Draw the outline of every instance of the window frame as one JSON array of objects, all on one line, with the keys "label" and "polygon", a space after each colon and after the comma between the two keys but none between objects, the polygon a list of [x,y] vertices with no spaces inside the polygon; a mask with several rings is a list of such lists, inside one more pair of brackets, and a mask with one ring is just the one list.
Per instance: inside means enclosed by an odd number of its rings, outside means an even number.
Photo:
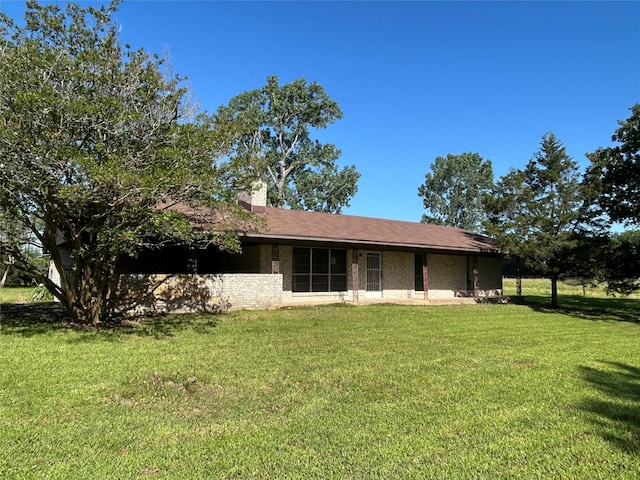
[{"label": "window frame", "polygon": [[[310,247],[292,247],[292,293],[321,293],[344,292],[348,291],[347,249],[341,249]],[[299,261],[306,256],[306,262]]]}]

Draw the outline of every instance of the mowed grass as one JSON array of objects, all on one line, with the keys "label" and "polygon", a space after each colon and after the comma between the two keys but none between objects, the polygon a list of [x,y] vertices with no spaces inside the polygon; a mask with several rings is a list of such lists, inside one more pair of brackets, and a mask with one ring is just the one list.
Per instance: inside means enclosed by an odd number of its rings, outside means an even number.
[{"label": "mowed grass", "polygon": [[[569,285],[560,281],[558,283],[558,294],[564,296],[579,296],[607,298],[611,298],[606,292],[604,283],[593,286],[587,286],[584,288],[579,285]],[[533,297],[535,302],[551,296],[551,282],[547,279],[532,279],[526,278],[522,280],[522,293],[524,296]],[[504,291],[505,295],[516,295],[516,282],[514,278],[504,278],[503,283]],[[640,299],[640,292],[635,292],[634,294],[617,298],[623,298]]]},{"label": "mowed grass", "polygon": [[32,295],[35,290],[35,287],[5,287],[0,289],[0,305],[4,304],[15,303],[26,303],[31,301]]},{"label": "mowed grass", "polygon": [[258,479],[365,478],[555,478],[637,478],[640,468],[640,299],[583,298],[579,295],[561,295],[561,311],[548,311],[544,294],[531,297],[532,305],[412,306],[338,306],[166,317],[97,332],[75,329],[47,317],[46,309],[21,315],[21,307],[4,308],[0,328],[0,478],[254,478]]}]

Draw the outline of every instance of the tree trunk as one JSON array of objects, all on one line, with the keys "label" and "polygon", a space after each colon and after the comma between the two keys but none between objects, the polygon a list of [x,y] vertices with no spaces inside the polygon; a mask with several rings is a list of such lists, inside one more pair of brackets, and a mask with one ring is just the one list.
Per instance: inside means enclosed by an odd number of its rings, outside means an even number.
[{"label": "tree trunk", "polygon": [[43,240],[43,246],[49,251],[52,260],[60,276],[60,286],[55,285],[49,278],[44,277],[43,282],[51,293],[61,302],[72,322],[97,327],[104,318],[110,313],[109,304],[111,293],[111,282],[114,276],[116,261],[116,257],[100,252],[94,252],[88,255],[82,251],[83,244],[78,238],[70,232],[69,237],[75,239],[77,243],[67,242],[62,246],[58,243],[55,233],[57,231],[55,223],[51,222],[45,230],[47,235]]},{"label": "tree trunk", "polygon": [[6,268],[0,280],[0,288],[4,288],[4,286],[6,282],[10,266],[6,264]]},{"label": "tree trunk", "polygon": [[15,260],[10,254],[6,266],[6,268],[0,280],[0,288],[4,288],[8,275],[8,273],[11,267],[15,262]]},{"label": "tree trunk", "polygon": [[61,275],[66,300],[63,304],[73,322],[90,325],[97,328],[109,311],[109,306],[111,287],[111,280],[113,276],[115,261],[105,260],[98,262],[90,262],[84,261],[80,257],[76,257],[74,267],[74,279],[72,283],[67,275]]},{"label": "tree trunk", "polygon": [[82,323],[89,323],[95,327],[99,325],[104,318],[108,310],[111,277],[114,269],[113,265],[110,261],[106,260],[102,262],[93,262],[78,266],[81,270],[80,281],[76,288],[76,296],[78,301],[75,315],[80,314]]},{"label": "tree trunk", "polygon": [[551,307],[553,308],[557,308],[558,306],[558,294],[557,289],[558,275],[555,274],[551,276]]}]

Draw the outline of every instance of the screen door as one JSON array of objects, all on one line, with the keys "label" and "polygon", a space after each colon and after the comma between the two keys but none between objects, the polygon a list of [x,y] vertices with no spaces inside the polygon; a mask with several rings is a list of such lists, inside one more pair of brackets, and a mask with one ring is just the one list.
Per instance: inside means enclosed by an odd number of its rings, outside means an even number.
[{"label": "screen door", "polygon": [[366,292],[381,292],[381,254],[378,252],[367,252],[366,276]]}]

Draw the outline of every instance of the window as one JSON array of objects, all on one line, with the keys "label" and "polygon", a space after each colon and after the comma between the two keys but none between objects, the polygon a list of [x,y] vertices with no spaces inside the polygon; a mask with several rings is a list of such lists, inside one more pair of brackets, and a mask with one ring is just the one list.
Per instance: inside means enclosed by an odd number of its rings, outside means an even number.
[{"label": "window", "polygon": [[292,292],[314,292],[347,291],[347,259],[346,250],[334,249],[304,248],[294,247],[292,263]]}]

